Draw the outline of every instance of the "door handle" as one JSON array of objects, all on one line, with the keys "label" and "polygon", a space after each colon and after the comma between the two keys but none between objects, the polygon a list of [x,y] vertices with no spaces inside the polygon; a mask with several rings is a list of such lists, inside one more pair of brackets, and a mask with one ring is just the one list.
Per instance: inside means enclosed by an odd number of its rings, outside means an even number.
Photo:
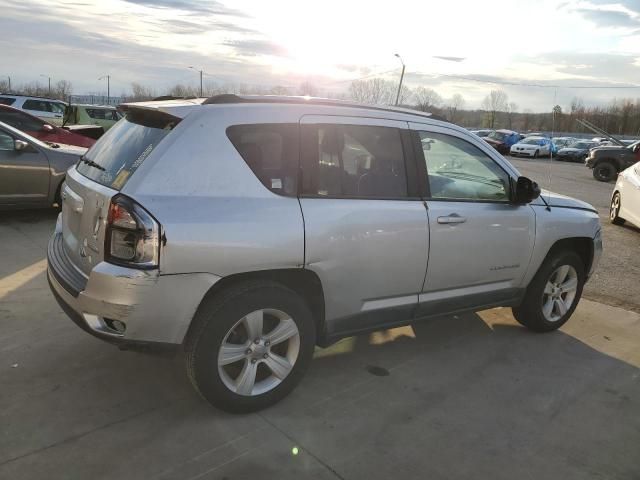
[{"label": "door handle", "polygon": [[466,222],[466,218],[459,215],[460,214],[453,213],[448,216],[441,216],[437,218],[438,225],[439,224],[458,224]]}]

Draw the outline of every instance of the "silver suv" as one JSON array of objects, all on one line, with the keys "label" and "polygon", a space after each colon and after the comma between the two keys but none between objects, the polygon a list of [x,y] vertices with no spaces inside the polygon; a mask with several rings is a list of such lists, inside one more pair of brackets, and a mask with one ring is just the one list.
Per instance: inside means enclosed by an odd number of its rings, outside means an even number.
[{"label": "silver suv", "polygon": [[557,329],[569,319],[601,254],[600,224],[596,210],[584,202],[540,190],[480,138],[459,127],[413,111],[302,98],[219,96],[206,99],[125,104],[126,116],[109,130],[68,173],[62,192],[63,209],[48,248],[48,276],[53,293],[66,313],[86,332],[124,347],[163,345],[181,346],[186,354],[187,371],[196,389],[211,403],[230,412],[248,412],[273,404],[292,390],[309,365],[316,345],[325,346],[345,336],[402,325],[432,316],[504,306],[512,306],[515,319],[530,329],[541,332]]}]

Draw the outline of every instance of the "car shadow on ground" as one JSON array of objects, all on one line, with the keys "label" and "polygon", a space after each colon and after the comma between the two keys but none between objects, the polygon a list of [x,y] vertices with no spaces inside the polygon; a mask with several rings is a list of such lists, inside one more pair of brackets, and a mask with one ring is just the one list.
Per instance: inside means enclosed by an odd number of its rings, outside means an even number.
[{"label": "car shadow on ground", "polygon": [[[319,468],[317,462],[299,464],[288,451],[293,444],[340,472],[341,478],[379,478],[427,476],[442,478],[583,478],[587,474],[629,479],[640,474],[635,448],[640,436],[638,368],[604,353],[561,331],[542,335],[532,333],[514,323],[508,309],[437,318],[401,328],[347,338],[326,349],[317,349],[310,370],[297,389],[280,403],[258,414],[234,416],[218,411],[199,398],[187,381],[181,356],[168,357],[120,351],[82,332],[63,314],[47,290],[43,273],[1,298],[0,375],[0,422],[4,429],[0,441],[0,478],[82,478],[90,473],[93,478],[125,478],[133,471],[140,477],[184,478],[184,468],[214,469],[217,475],[204,478],[239,477],[259,470],[264,478],[298,478]],[[252,437],[258,431],[278,435],[280,440],[257,447],[234,442]],[[233,457],[212,457],[222,444],[233,450]]]}]

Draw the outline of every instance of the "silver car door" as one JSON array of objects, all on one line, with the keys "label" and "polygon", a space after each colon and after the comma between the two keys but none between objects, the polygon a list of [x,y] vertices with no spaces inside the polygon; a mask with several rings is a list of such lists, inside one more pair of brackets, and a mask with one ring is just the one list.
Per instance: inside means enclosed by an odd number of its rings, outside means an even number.
[{"label": "silver car door", "polygon": [[493,157],[498,155],[493,150],[458,130],[435,126],[411,123],[411,128],[416,131],[416,149],[425,157],[418,160],[419,165],[427,168],[421,172],[427,175],[429,224],[430,230],[430,257],[423,292],[420,296],[420,314],[430,314],[503,303],[518,296],[521,292],[523,278],[529,263],[535,236],[535,214],[529,205],[514,205],[509,202],[510,178],[514,175]]},{"label": "silver car door", "polygon": [[17,150],[15,146],[16,137],[8,132],[0,128],[0,205],[38,205],[46,202],[49,194],[50,171],[48,159],[40,149],[29,144],[25,149]]},{"label": "silver car door", "polygon": [[305,267],[315,272],[323,283],[327,332],[329,336],[393,325],[408,320],[414,313],[427,265],[429,239],[425,208],[415,186],[415,172],[407,171],[403,151],[413,155],[406,122],[368,118],[313,115],[301,117],[301,150],[302,182],[300,200],[305,226]]}]

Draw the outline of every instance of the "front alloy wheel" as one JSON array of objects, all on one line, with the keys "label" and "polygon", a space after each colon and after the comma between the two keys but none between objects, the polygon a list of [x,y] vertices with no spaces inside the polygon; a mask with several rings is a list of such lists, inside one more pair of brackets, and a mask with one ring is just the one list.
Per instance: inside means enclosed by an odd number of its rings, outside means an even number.
[{"label": "front alloy wheel", "polygon": [[571,308],[575,299],[578,283],[578,276],[576,270],[570,265],[563,265],[555,270],[547,281],[544,291],[542,301],[542,312],[547,321],[552,322],[560,321]]},{"label": "front alloy wheel", "polygon": [[616,225],[621,225],[625,223],[625,220],[619,216],[621,204],[621,197],[619,192],[616,192],[612,198],[610,209],[610,222]]}]

